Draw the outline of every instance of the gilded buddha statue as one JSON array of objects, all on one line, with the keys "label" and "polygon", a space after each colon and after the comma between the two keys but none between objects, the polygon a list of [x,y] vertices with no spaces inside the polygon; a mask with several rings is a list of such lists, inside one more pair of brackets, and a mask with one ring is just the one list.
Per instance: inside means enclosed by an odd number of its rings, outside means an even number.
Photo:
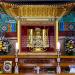
[{"label": "gilded buddha statue", "polygon": [[47,29],[36,28],[34,29],[29,29],[28,32],[29,32],[28,35],[29,33],[28,38],[29,36],[28,41],[29,39],[28,44],[27,46],[31,48],[32,48],[32,52],[44,52],[44,48],[49,47],[48,38]]}]

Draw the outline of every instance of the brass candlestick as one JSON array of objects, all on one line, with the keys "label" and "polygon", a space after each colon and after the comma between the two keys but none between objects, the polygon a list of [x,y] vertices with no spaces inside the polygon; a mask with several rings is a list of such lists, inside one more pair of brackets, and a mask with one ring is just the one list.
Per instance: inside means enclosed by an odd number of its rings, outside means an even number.
[{"label": "brass candlestick", "polygon": [[15,60],[15,64],[16,62],[15,67],[15,73],[18,74],[19,72],[18,61],[18,54],[19,50],[18,43],[16,43],[16,46],[15,57],[16,55]]}]

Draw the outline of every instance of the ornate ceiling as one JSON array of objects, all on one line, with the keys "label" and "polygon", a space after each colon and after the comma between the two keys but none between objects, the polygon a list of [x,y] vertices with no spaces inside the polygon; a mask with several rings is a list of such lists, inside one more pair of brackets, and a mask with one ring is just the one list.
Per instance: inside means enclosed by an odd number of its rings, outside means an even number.
[{"label": "ornate ceiling", "polygon": [[18,5],[4,2],[0,2],[0,5],[4,8],[7,13],[8,14],[14,17],[20,16],[21,17],[33,17],[37,18],[35,17],[39,18],[37,17],[42,18],[56,18],[61,17],[70,11],[75,5],[75,3],[69,3],[57,5],[58,4],[48,5]]}]

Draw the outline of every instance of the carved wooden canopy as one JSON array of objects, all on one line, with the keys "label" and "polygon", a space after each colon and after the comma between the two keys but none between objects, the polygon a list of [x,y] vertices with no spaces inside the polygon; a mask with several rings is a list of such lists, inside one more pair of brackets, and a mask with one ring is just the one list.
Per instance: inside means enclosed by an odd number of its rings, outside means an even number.
[{"label": "carved wooden canopy", "polygon": [[0,2],[0,5],[4,8],[7,13],[8,14],[13,16],[14,17],[20,16],[21,17],[33,17],[37,18],[35,17],[44,18],[55,18],[56,16],[56,18],[60,17],[64,15],[69,11],[75,6],[75,3],[69,3],[63,4],[59,5],[61,4],[57,5],[58,4],[54,5],[55,4],[51,5],[18,5],[4,2]]}]

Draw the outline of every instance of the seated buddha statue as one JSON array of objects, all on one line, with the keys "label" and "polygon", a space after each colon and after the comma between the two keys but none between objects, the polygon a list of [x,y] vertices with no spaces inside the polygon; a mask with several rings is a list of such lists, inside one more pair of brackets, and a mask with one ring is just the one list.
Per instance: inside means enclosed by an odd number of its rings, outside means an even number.
[{"label": "seated buddha statue", "polygon": [[42,32],[41,28],[35,28],[34,32],[33,41],[33,45],[34,49],[33,47],[33,52],[43,52],[43,41],[42,36]]},{"label": "seated buddha statue", "polygon": [[47,33],[43,30],[45,29],[38,28],[34,28],[36,29],[29,29],[29,40],[28,47],[32,48],[32,52],[44,52],[44,48],[48,47],[47,40],[48,42],[47,37],[45,34]]},{"label": "seated buddha statue", "polygon": [[36,28],[35,31],[33,39],[33,46],[39,48],[39,47],[43,47],[43,41],[41,33],[41,29],[40,28]]}]

